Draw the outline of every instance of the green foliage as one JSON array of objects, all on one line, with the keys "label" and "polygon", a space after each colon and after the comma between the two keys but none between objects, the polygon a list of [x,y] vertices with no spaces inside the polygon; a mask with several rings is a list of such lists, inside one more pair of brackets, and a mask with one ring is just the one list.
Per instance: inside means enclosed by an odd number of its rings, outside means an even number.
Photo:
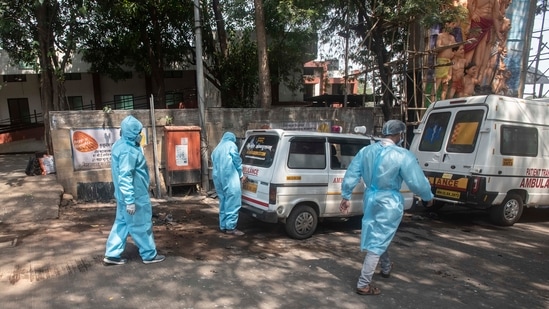
[{"label": "green foliage", "polygon": [[38,43],[36,17],[34,15],[34,6],[32,2],[18,1],[0,2],[0,9],[1,16],[0,21],[0,46],[10,55],[11,65],[17,66],[20,62],[33,66],[38,72],[39,66],[37,61],[38,57]]},{"label": "green foliage", "polygon": [[[134,71],[159,76],[164,68],[173,65],[184,67],[196,63],[194,45],[194,22],[193,1],[165,0],[105,0],[87,1],[15,0],[11,1],[0,1],[0,43],[3,48],[10,51],[10,58],[16,63],[34,64],[37,71],[42,70],[37,60],[41,55],[35,12],[36,5],[48,5],[50,19],[48,23],[52,28],[50,49],[43,55],[53,59],[52,73],[60,83],[64,83],[64,65],[69,63],[76,50],[92,65],[90,71],[105,74],[115,80],[123,80],[128,76],[127,71]],[[254,22],[254,3],[247,0],[221,0],[225,30],[229,33],[227,54],[220,53],[217,24],[208,2],[202,2],[204,56],[207,78],[222,91],[223,105],[230,107],[246,107],[255,106],[254,99],[258,89],[257,47],[253,40]],[[301,88],[301,67],[304,62],[315,58],[316,47],[313,43],[319,26],[318,17],[322,12],[317,9],[317,2],[309,0],[265,0],[265,21],[269,44],[268,50],[273,83],[287,83],[291,89]],[[56,59],[57,52],[61,50],[67,52],[60,59]]]},{"label": "green foliage", "polygon": [[[43,112],[46,113],[50,110],[60,110],[67,106],[64,85],[64,75],[65,69],[71,62],[85,27],[86,8],[82,5],[82,1],[60,0],[39,0],[29,1],[16,0],[0,2],[0,45],[9,55],[12,65],[17,66],[23,64],[27,67],[33,67],[36,72],[40,72],[41,83],[49,87],[42,87],[42,100]],[[53,87],[57,87],[58,100],[54,102],[53,95]]]},{"label": "green foliage", "polygon": [[435,1],[435,3],[429,4],[431,8],[439,6],[438,10],[429,11],[425,11],[422,16],[423,16],[419,21],[421,25],[427,28],[432,27],[436,25],[443,25],[449,22],[458,22],[465,21],[468,17],[468,12],[466,8],[462,6],[446,5],[441,5]]},{"label": "green foliage", "polygon": [[258,72],[257,49],[256,44],[250,40],[250,35],[242,35],[237,39],[234,33],[231,36],[231,44],[229,48],[228,56],[221,64],[219,70],[224,76],[224,81],[221,85],[221,90],[224,107],[255,107],[254,96],[258,90]]},{"label": "green foliage", "polygon": [[173,125],[173,117],[171,117],[167,115],[164,117],[157,120],[164,120],[164,125],[168,126]]},{"label": "green foliage", "polygon": [[111,105],[107,105],[105,106],[104,106],[102,110],[103,112],[108,114],[113,112],[111,107],[109,106]]},{"label": "green foliage", "polygon": [[[348,35],[350,43],[349,57],[353,62],[362,64],[370,72],[368,80],[374,79],[380,88],[375,91],[381,93],[383,102],[388,103],[383,105],[385,119],[391,119],[391,103],[397,99],[394,95],[400,86],[395,86],[395,76],[406,72],[405,62],[389,65],[387,63],[405,58],[409,42],[409,30],[421,25],[428,28],[436,24],[442,24],[446,21],[459,20],[464,16],[464,10],[453,5],[453,0],[396,0],[376,1],[348,0],[350,1],[321,2],[323,7],[318,10],[326,13],[318,15],[323,26],[321,41],[327,43],[332,43],[332,49],[327,52],[332,53],[332,57],[343,58],[344,47],[341,40],[334,40],[335,35],[339,33]],[[417,37],[412,39],[421,39]],[[404,82],[403,78],[400,82]]]},{"label": "green foliage", "polygon": [[[34,64],[37,71],[41,69],[36,60],[40,58],[40,40],[46,40],[49,48],[44,56],[51,57],[53,69],[62,72],[66,64],[70,63],[73,53],[77,47],[80,37],[84,34],[86,9],[80,1],[72,1],[68,0],[52,1],[43,0],[27,1],[0,1],[0,46],[10,54],[10,59],[16,63]],[[44,14],[44,20],[40,22],[37,15],[42,10]]]},{"label": "green foliage", "polygon": [[[193,1],[167,0],[97,0],[93,1],[49,0],[0,0],[0,43],[16,63],[34,64],[38,72],[41,68],[36,60],[41,56],[35,7],[39,5],[47,5],[49,18],[47,22],[51,28],[50,47],[45,55],[51,59],[52,71],[59,82],[63,82],[64,65],[72,59],[72,52],[78,50],[91,65],[91,71],[104,73],[116,80],[124,79],[131,70],[159,77],[165,67],[172,65],[183,67],[196,64]],[[342,58],[344,41],[338,34],[348,35],[350,43],[349,59],[371,68],[376,66],[385,88],[392,89],[391,70],[399,70],[403,67],[384,68],[383,64],[403,55],[407,46],[408,26],[417,23],[427,27],[449,21],[462,19],[466,13],[463,8],[455,8],[451,0],[321,1],[315,0],[264,0],[265,22],[269,45],[268,52],[272,83],[284,83],[295,91],[302,86],[300,71],[303,63],[317,58],[314,41],[331,42],[331,57]],[[248,0],[220,0],[222,24],[212,10],[212,1],[202,1],[202,27],[204,53],[202,57],[207,77],[222,93],[223,107],[255,107],[254,98],[258,89],[257,47],[253,39],[255,27],[253,2]],[[220,48],[219,33],[227,32],[227,49],[224,53]],[[62,58],[56,57],[58,51],[66,52]]]},{"label": "green foliage", "polygon": [[124,79],[127,75],[125,71],[132,70],[149,74],[154,70],[162,70],[164,65],[176,63],[181,64],[189,63],[189,55],[193,52],[192,47],[194,38],[193,31],[193,10],[191,1],[177,1],[173,0],[157,1],[111,1],[102,0],[89,3],[93,12],[84,44],[83,59],[91,63],[91,71],[104,73],[116,80]]},{"label": "green foliage", "polygon": [[269,55],[272,79],[273,82],[282,82],[287,84],[296,88],[297,86],[292,78],[301,72],[302,64],[316,58],[317,50],[317,27],[315,24],[318,12],[310,7],[304,5],[309,3],[301,3],[297,1],[282,0],[278,2],[274,1],[266,2],[265,11],[267,17],[266,26],[266,31],[270,39],[269,50]]},{"label": "green foliage", "polygon": [[[255,31],[253,2],[241,0],[224,1],[223,12],[225,28],[228,35],[228,53],[222,54],[219,48],[213,32],[204,34],[205,38],[204,49],[209,60],[206,64],[211,77],[218,86],[222,93],[223,107],[250,107],[255,106],[254,97],[258,90],[258,72],[257,47],[253,40]],[[268,53],[271,78],[272,83],[284,83],[294,90],[302,87],[301,69],[304,62],[311,60],[316,57],[317,19],[318,12],[315,8],[316,1],[264,0],[264,7],[266,31],[268,39]],[[217,26],[213,12],[205,11],[205,31],[213,31]]]}]

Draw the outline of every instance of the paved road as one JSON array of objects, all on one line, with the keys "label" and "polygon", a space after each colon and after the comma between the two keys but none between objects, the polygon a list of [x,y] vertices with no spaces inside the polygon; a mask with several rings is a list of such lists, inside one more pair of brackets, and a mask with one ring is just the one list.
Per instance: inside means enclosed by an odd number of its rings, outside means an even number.
[{"label": "paved road", "polygon": [[[196,198],[155,206],[155,228],[160,252],[168,255],[166,262],[150,265],[141,264],[134,246],[129,245],[126,254],[131,260],[127,265],[106,267],[101,264],[105,241],[113,216],[113,205],[103,204],[76,205],[58,219],[34,223],[0,224],[0,288],[1,308],[302,308],[549,308],[549,241],[549,210],[527,210],[521,222],[510,228],[497,227],[487,223],[487,216],[479,212],[471,214],[464,210],[444,210],[437,216],[422,212],[407,213],[390,250],[396,268],[391,278],[384,279],[377,275],[373,278],[382,291],[381,296],[359,296],[353,291],[364,254],[357,251],[360,229],[358,222],[324,222],[312,238],[302,241],[288,239],[279,225],[262,224],[248,217],[241,217],[240,227],[248,233],[241,238],[216,232],[217,200]],[[168,211],[175,219],[170,222],[160,220]]]}]

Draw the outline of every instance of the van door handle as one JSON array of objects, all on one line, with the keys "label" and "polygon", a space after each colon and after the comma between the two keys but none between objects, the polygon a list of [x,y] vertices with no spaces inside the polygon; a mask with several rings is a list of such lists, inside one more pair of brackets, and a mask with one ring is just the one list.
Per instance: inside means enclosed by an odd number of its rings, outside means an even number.
[{"label": "van door handle", "polygon": [[445,162],[448,158],[449,160],[449,155],[448,154],[444,154],[443,156],[443,160],[441,161]]}]

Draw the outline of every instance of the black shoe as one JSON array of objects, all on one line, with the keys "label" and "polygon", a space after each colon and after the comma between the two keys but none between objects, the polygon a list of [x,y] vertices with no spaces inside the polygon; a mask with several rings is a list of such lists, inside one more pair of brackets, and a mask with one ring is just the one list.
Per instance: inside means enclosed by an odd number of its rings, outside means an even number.
[{"label": "black shoe", "polygon": [[226,235],[227,234],[231,234],[237,236],[241,236],[245,234],[245,233],[237,229],[234,229],[230,230],[225,230]]},{"label": "black shoe", "polygon": [[146,264],[158,263],[164,261],[166,257],[163,255],[161,255],[157,254],[153,259],[149,260],[143,260],[143,263]]},{"label": "black shoe", "polygon": [[127,263],[127,259],[123,258],[122,258],[104,257],[103,261],[105,265],[123,265]]}]

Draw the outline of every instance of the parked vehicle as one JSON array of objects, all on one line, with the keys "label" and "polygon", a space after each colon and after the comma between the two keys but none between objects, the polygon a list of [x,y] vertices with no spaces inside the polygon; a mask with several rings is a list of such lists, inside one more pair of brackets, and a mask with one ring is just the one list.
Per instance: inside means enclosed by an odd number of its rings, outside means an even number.
[{"label": "parked vehicle", "polygon": [[[277,129],[251,130],[246,132],[246,138],[241,149],[241,157],[243,161],[243,172],[249,180],[243,185],[241,211],[265,222],[283,222],[288,236],[297,239],[304,239],[312,236],[320,219],[332,217],[346,217],[363,215],[362,198],[364,183],[359,183],[354,189],[351,201],[352,207],[348,215],[344,215],[338,210],[341,199],[341,185],[346,168],[360,149],[375,142],[374,138],[356,134],[325,133],[301,131],[286,131]],[[413,194],[404,186],[402,192],[405,199],[405,209],[409,209],[414,201]]]},{"label": "parked vehicle", "polygon": [[534,207],[542,205],[549,205],[549,128],[549,103],[540,101],[519,99],[495,95],[486,95],[438,101],[429,106],[415,133],[410,148],[416,155],[431,184],[436,202],[435,207],[441,207],[446,204],[467,206],[472,208],[489,210],[492,221],[498,225],[511,226],[520,219],[524,207]]}]

